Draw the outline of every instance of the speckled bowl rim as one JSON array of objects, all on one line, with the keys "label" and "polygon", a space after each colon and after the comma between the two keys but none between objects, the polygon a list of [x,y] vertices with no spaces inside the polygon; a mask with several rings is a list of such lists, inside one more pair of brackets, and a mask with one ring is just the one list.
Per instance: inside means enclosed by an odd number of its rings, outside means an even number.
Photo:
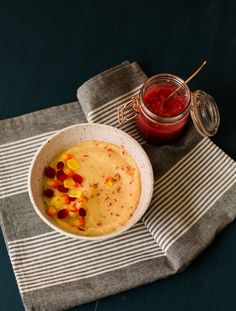
[{"label": "speckled bowl rim", "polygon": [[[97,241],[115,237],[126,231],[135,225],[142,217],[146,211],[150,204],[152,198],[153,192],[154,182],[154,178],[152,166],[148,157],[146,153],[139,143],[127,133],[121,130],[114,127],[102,124],[96,123],[79,123],[59,130],[47,139],[41,146],[37,151],[33,158],[29,169],[28,178],[28,191],[30,199],[34,209],[40,218],[51,228],[55,231],[67,236],[78,239],[82,240],[93,241]],[[97,130],[102,127],[112,131],[117,131],[125,137],[135,145],[139,150],[146,162],[146,167],[149,171],[148,174],[150,177],[149,183],[150,183],[146,194],[148,197],[146,201],[146,205],[142,207],[142,210],[138,218],[135,219],[136,212],[138,208],[135,211],[133,215],[126,224],[119,229],[113,232],[104,235],[98,236],[85,236],[72,233],[62,229],[58,226],[47,219],[41,212],[37,206],[34,197],[32,190],[31,184],[32,178],[32,173],[37,159],[44,148],[59,135],[63,134],[65,132],[77,127],[88,127],[95,126]],[[144,188],[142,182],[142,186],[141,195]],[[110,143],[114,143],[111,138]],[[135,221],[131,223],[133,218]],[[128,153],[133,157],[133,154]]]}]

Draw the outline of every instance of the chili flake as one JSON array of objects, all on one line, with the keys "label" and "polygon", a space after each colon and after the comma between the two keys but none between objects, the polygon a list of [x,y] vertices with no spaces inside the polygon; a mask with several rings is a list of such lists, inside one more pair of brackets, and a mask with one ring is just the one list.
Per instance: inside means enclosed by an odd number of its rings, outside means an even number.
[{"label": "chili flake", "polygon": [[108,177],[107,179],[106,177],[106,184],[110,187],[114,186],[113,185],[113,181],[114,181],[112,177]]},{"label": "chili flake", "polygon": [[120,180],[121,177],[119,173],[118,173],[114,175],[113,179],[116,181]]},{"label": "chili flake", "polygon": [[117,187],[116,191],[119,193],[120,193],[121,189],[121,187]]},{"label": "chili flake", "polygon": [[90,185],[92,186],[90,187],[92,187],[96,189],[98,187],[99,183],[94,183]]}]

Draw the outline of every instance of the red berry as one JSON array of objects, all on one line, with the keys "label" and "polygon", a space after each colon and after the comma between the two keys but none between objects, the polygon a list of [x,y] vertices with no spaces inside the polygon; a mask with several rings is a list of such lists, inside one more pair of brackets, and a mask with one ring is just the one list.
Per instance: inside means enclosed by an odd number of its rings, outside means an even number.
[{"label": "red berry", "polygon": [[52,189],[49,188],[44,190],[44,195],[49,198],[53,197],[54,193]]},{"label": "red berry", "polygon": [[61,161],[60,160],[57,164],[57,169],[63,169],[64,167],[64,163]]},{"label": "red berry", "polygon": [[86,210],[84,208],[80,208],[79,210],[79,214],[81,217],[85,217],[86,215]]},{"label": "red berry", "polygon": [[81,184],[83,180],[83,177],[78,174],[76,174],[73,176],[73,180],[77,183]]},{"label": "red berry", "polygon": [[57,216],[59,219],[62,219],[67,217],[69,212],[68,211],[67,209],[62,209],[58,211]]},{"label": "red berry", "polygon": [[58,172],[57,170],[56,176],[59,181],[63,182],[67,179],[67,175],[65,174],[63,170],[59,170]]},{"label": "red berry", "polygon": [[70,197],[70,201],[72,201],[76,200],[76,197]]},{"label": "red berry", "polygon": [[64,193],[67,193],[69,189],[65,187],[63,186],[65,185],[58,185],[57,190]]},{"label": "red berry", "polygon": [[54,178],[56,174],[56,171],[51,167],[49,166],[44,169],[44,173],[46,176],[46,177],[50,178]]}]

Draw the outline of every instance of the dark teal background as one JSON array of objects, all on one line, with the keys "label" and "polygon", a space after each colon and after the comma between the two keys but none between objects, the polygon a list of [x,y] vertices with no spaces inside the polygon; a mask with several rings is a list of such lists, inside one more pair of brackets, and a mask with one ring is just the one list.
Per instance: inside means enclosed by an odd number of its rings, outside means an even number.
[{"label": "dark teal background", "polygon": [[[208,63],[204,70],[189,84],[192,91],[199,88],[209,92],[215,99],[221,112],[221,127],[214,139],[215,143],[236,160],[236,118],[234,113],[236,85],[235,73],[236,69],[236,0],[190,1],[172,1],[168,0],[156,1],[91,1],[60,1],[48,0],[34,1],[0,0],[0,119],[11,117],[44,108],[76,100],[76,90],[79,85],[94,75],[127,59],[138,61],[148,75],[165,72],[173,73],[186,79],[206,58]],[[216,311],[221,310],[230,311],[236,310],[236,251],[235,246],[236,224],[232,224],[219,235],[214,243],[182,273],[146,286],[100,300],[97,306],[97,311],[115,310],[157,310]],[[23,307],[2,236],[0,242],[0,311],[22,311]],[[96,302],[73,309],[84,311],[94,310]]]}]

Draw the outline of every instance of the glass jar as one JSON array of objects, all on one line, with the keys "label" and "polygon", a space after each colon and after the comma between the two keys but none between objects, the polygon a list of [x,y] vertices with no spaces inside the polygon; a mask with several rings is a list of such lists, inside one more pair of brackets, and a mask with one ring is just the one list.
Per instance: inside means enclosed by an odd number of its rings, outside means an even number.
[{"label": "glass jar", "polygon": [[[188,85],[185,85],[168,100],[166,100],[168,96],[184,82],[181,78],[171,74],[158,74],[148,79],[144,84],[141,89],[138,96],[132,98],[130,102],[126,103],[120,110],[123,120],[129,120],[134,118],[138,129],[143,138],[148,142],[155,145],[160,145],[173,143],[177,142],[184,131],[190,114],[196,128],[201,135],[206,136],[213,136],[218,130],[220,119],[218,109],[214,100],[211,96],[200,90],[191,93]],[[128,109],[128,118],[127,116]]]}]

